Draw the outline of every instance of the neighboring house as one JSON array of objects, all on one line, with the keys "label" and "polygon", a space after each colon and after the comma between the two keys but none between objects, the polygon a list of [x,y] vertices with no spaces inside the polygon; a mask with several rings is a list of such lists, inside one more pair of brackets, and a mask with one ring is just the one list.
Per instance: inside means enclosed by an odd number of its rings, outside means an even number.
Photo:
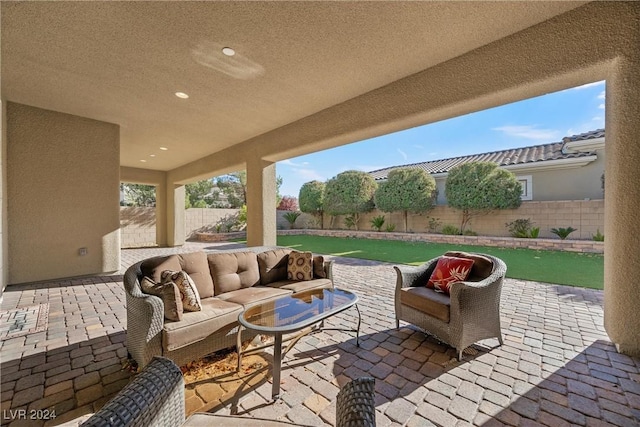
[{"label": "neighboring house", "polygon": [[505,150],[459,157],[384,168],[370,172],[376,181],[384,181],[391,170],[402,167],[422,168],[435,178],[438,192],[437,204],[446,204],[445,191],[446,178],[450,169],[455,166],[474,161],[488,161],[497,163],[501,167],[513,172],[522,184],[522,201],[592,200],[604,198],[603,183],[605,160],[604,154],[605,138],[605,129],[599,129],[565,138],[560,142]]}]

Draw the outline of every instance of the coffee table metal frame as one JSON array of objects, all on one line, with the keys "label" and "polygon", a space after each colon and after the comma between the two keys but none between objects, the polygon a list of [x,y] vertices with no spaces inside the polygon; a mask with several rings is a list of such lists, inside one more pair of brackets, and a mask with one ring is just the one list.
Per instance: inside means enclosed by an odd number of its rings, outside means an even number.
[{"label": "coffee table metal frame", "polygon": [[[357,304],[359,300],[358,296],[352,292],[336,288],[331,289],[320,289],[300,292],[302,294],[317,295],[313,292],[324,291],[349,293],[353,299],[339,306],[298,322],[294,321],[280,326],[265,326],[253,324],[244,317],[247,311],[254,309],[262,304],[247,307],[238,316],[239,325],[237,334],[238,372],[240,369],[243,352],[241,346],[242,342],[241,331],[243,327],[247,329],[274,336],[274,356],[272,396],[275,401],[280,397],[280,383],[282,358],[300,338],[310,333],[325,330],[336,330],[356,333],[356,344],[359,348],[359,333],[361,322],[361,314]],[[356,329],[324,328],[324,320],[346,310],[354,306],[358,314],[358,320]],[[284,351],[282,350],[283,334],[300,333],[287,339],[290,343]],[[285,296],[270,302],[275,303],[288,298],[294,301],[296,297],[300,298],[299,294]],[[271,346],[271,344],[251,349],[249,353]]]}]

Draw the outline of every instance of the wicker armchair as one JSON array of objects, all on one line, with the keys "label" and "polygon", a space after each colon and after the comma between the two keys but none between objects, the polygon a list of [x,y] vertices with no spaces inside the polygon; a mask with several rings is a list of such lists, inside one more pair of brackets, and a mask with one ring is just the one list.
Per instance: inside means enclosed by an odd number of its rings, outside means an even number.
[{"label": "wicker armchair", "polygon": [[475,262],[468,280],[463,282],[456,282],[451,285],[449,296],[425,288],[426,284],[435,268],[439,257],[433,259],[418,267],[404,266],[394,266],[397,276],[395,295],[396,327],[399,327],[400,320],[416,325],[431,335],[455,348],[458,354],[458,360],[462,359],[462,351],[472,344],[482,339],[497,337],[500,344],[503,344],[500,321],[500,300],[502,283],[506,273],[506,264],[501,260],[490,255],[455,252],[444,255],[482,259],[486,268],[476,268],[477,261]]},{"label": "wicker armchair", "polygon": [[184,380],[181,370],[169,358],[155,357],[134,380],[130,383],[101,409],[81,425],[85,427],[171,426],[179,426],[184,422],[185,414]]},{"label": "wicker armchair", "polygon": [[375,379],[368,377],[360,377],[344,385],[337,396],[336,417],[336,427],[375,427],[376,423],[375,416]]}]

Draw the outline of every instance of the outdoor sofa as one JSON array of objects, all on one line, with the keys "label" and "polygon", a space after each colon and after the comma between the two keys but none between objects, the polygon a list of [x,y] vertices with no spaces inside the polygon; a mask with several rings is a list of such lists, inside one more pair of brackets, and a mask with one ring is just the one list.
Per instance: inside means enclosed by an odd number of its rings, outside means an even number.
[{"label": "outdoor sofa", "polygon": [[396,328],[401,320],[416,325],[431,335],[455,348],[457,352],[458,360],[462,359],[463,350],[478,340],[497,337],[501,345],[503,343],[500,319],[500,302],[502,285],[506,272],[506,264],[498,258],[483,254],[459,252],[447,252],[443,256],[473,259],[474,263],[466,280],[453,282],[450,287],[450,295],[439,292],[426,286],[441,257],[434,258],[417,267],[409,266],[394,266],[397,276],[395,296]]},{"label": "outdoor sofa", "polygon": [[[287,280],[289,255],[293,253],[292,249],[259,247],[239,250],[208,252],[198,252],[150,258],[136,263],[127,270],[124,277],[127,309],[127,350],[141,369],[156,356],[165,356],[180,366],[214,352],[236,345],[238,322],[238,316],[244,308],[259,303],[267,302],[289,294],[316,288],[333,288],[332,263],[324,260],[321,256],[313,257],[313,274],[310,280]],[[148,284],[161,283],[163,271],[185,271],[197,287],[202,309],[194,312],[184,311],[178,321],[167,320],[165,313],[166,294],[150,295]],[[243,331],[242,338],[246,340],[256,335],[250,331]]]}]

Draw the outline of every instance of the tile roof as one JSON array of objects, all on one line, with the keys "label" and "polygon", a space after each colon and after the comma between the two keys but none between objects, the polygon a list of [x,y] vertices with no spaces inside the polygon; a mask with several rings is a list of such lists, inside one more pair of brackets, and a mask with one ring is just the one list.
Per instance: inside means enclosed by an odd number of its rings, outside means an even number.
[{"label": "tile roof", "polygon": [[564,153],[563,146],[568,142],[592,139],[604,137],[604,129],[596,130],[564,138],[562,142],[558,142],[526,147],[477,154],[446,159],[429,161],[411,164],[394,166],[376,170],[369,172],[376,180],[386,179],[389,172],[394,169],[402,167],[407,167],[420,168],[431,174],[442,173],[446,173],[453,167],[462,164],[474,161],[483,161],[494,162],[501,166],[506,166],[539,162],[553,160],[576,158],[590,156],[594,154],[593,152],[586,152]]}]

